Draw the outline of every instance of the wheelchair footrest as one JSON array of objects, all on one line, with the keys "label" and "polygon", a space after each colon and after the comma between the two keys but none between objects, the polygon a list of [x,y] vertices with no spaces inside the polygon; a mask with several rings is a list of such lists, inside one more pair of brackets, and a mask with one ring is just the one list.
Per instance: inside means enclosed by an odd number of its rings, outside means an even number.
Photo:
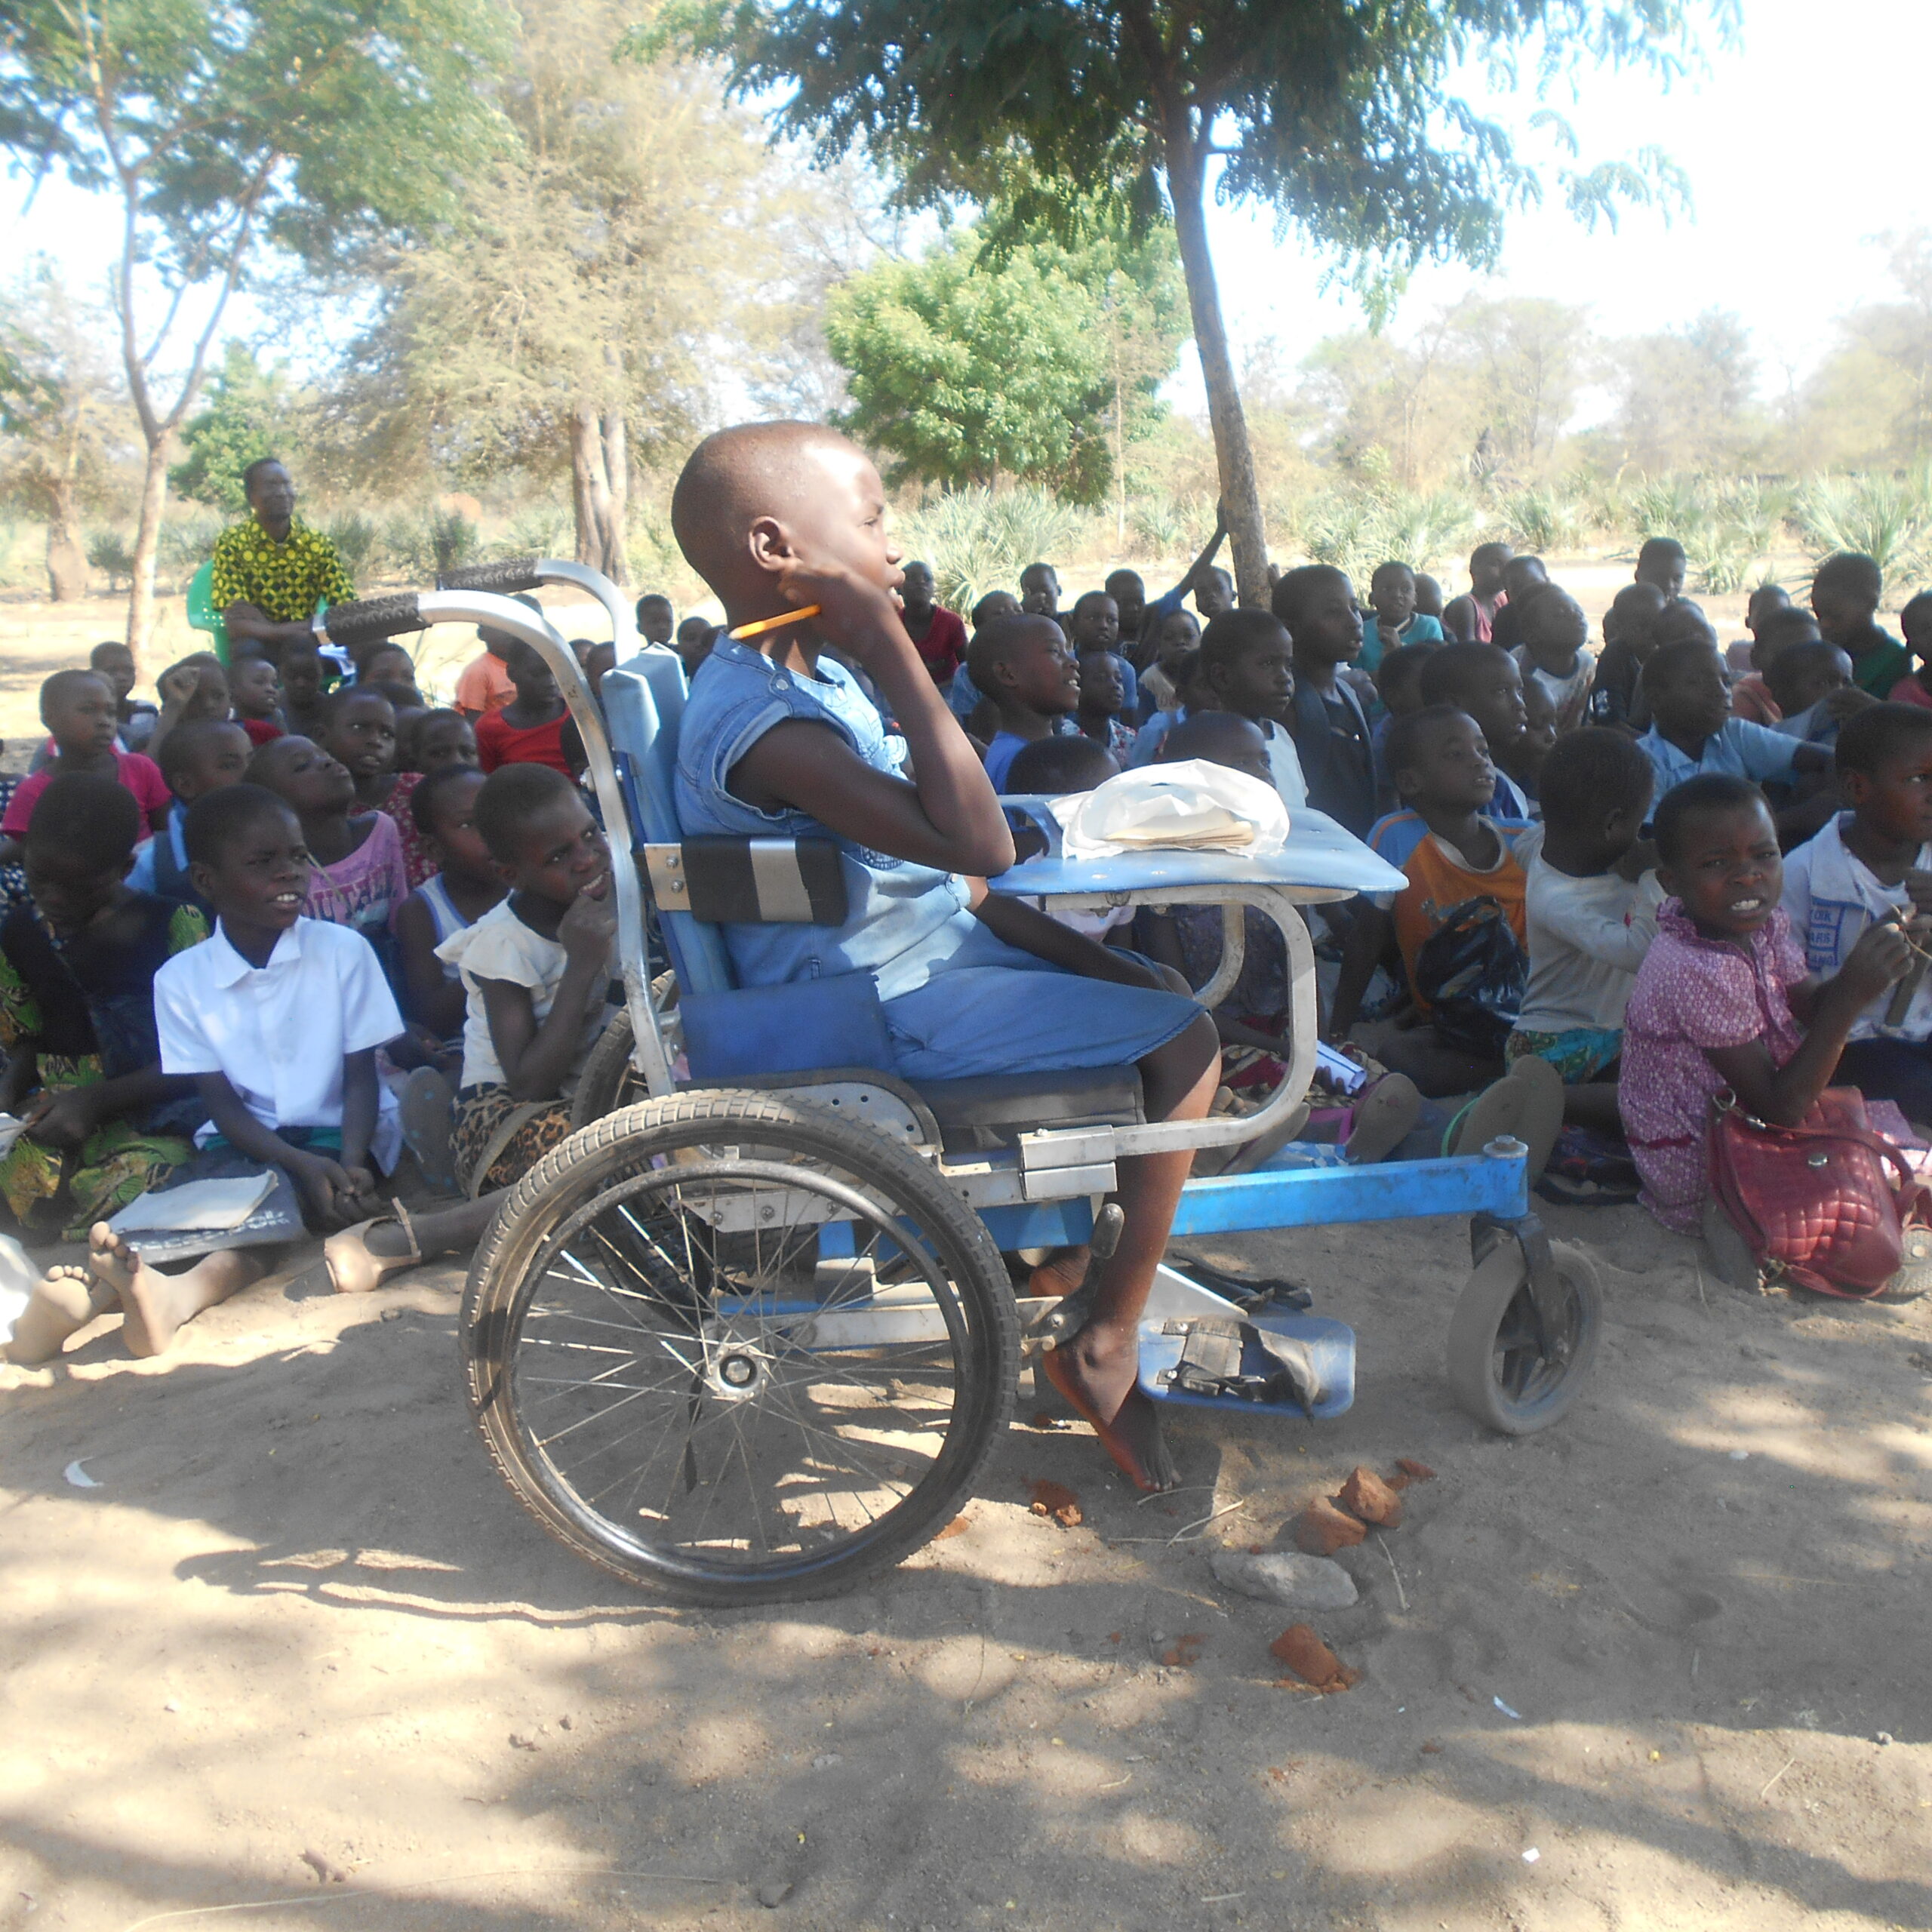
[{"label": "wheelchair footrest", "polygon": [[[1332,1318],[1269,1309],[1233,1322],[1214,1316],[1167,1316],[1143,1319],[1140,1324],[1139,1384],[1149,1397],[1158,1401],[1264,1416],[1324,1419],[1343,1413],[1352,1404],[1355,1336],[1349,1325]],[[1283,1339],[1311,1376],[1315,1394],[1306,1408],[1259,1334],[1238,1341],[1223,1332],[1244,1326]],[[1241,1386],[1258,1392],[1272,1382],[1269,1399],[1258,1401],[1235,1390]],[[1191,1333],[1198,1321],[1207,1324],[1201,1347]],[[1229,1392],[1209,1392],[1217,1378]]]}]

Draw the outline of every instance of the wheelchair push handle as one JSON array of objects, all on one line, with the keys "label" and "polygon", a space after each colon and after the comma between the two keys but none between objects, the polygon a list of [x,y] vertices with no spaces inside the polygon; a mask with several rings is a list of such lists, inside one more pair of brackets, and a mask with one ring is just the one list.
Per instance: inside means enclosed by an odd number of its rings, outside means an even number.
[{"label": "wheelchair push handle", "polygon": [[429,629],[429,620],[420,614],[418,594],[409,592],[345,603],[330,607],[316,623],[317,634],[323,641],[349,649],[396,635]]},{"label": "wheelchair push handle", "polygon": [[437,588],[446,591],[476,590],[509,595],[536,589],[543,580],[540,574],[543,559],[534,555],[462,567],[438,574]]}]

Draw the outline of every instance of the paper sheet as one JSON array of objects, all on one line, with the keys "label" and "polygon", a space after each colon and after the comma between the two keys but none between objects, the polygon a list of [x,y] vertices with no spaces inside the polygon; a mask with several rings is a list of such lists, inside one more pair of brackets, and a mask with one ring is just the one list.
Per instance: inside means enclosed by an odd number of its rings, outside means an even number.
[{"label": "paper sheet", "polygon": [[118,1232],[189,1230],[223,1231],[236,1228],[255,1213],[275,1187],[275,1175],[265,1171],[260,1174],[203,1180],[158,1192],[146,1192],[111,1217],[109,1225]]}]

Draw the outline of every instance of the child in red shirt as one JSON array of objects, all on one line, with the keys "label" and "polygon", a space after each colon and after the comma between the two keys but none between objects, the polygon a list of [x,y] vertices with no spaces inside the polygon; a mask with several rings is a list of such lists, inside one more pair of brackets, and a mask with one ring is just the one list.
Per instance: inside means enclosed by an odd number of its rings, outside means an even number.
[{"label": "child in red shirt", "polygon": [[516,693],[507,705],[475,721],[478,763],[486,775],[506,764],[522,763],[545,764],[574,780],[583,764],[581,744],[552,672],[541,656],[528,645],[513,643],[504,657],[505,665]]}]

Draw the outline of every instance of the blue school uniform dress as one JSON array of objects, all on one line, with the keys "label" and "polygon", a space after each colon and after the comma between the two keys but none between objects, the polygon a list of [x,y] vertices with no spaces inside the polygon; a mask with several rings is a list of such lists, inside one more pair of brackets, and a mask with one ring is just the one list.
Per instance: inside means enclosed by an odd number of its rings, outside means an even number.
[{"label": "blue school uniform dress", "polygon": [[841,851],[850,912],[843,925],[727,924],[720,928],[739,983],[750,987],[861,971],[875,980],[894,1051],[894,1072],[913,1081],[1126,1064],[1141,1059],[1186,1029],[1202,1009],[1182,995],[1080,977],[1000,941],[970,912],[964,878],[868,849],[795,809],[763,812],[731,793],[726,780],[752,746],[774,726],[797,718],[834,729],[867,764],[897,775],[906,752],[903,740],[886,735],[877,713],[841,666],[821,656],[816,677],[796,675],[745,645],[721,635],[682,715],[675,791],[685,835],[834,838]]},{"label": "blue school uniform dress", "polygon": [[1732,718],[1704,742],[1695,761],[1654,727],[1638,740],[1638,747],[1651,760],[1656,775],[1654,801],[1660,801],[1669,791],[1695,776],[1718,772],[1761,783],[1768,779],[1789,779],[1801,740],[1748,721]]}]

